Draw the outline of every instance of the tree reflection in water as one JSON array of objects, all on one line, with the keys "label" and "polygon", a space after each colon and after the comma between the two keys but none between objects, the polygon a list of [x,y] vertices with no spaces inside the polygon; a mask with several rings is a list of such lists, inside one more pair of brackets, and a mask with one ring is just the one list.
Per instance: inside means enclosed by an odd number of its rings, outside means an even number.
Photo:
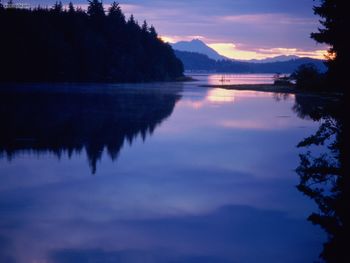
[{"label": "tree reflection in water", "polygon": [[179,90],[182,86],[178,85],[161,90],[155,87],[131,88],[111,87],[107,85],[49,85],[29,86],[9,86],[0,88],[0,118],[1,122],[0,137],[0,156],[6,157],[10,160],[23,152],[45,153],[50,152],[59,157],[64,153],[68,153],[69,158],[73,154],[78,154],[85,150],[92,173],[96,173],[96,165],[101,158],[105,148],[112,160],[116,159],[125,141],[131,144],[136,137],[141,136],[144,141],[148,134],[152,134],[156,127],[171,114],[177,101],[180,99]]},{"label": "tree reflection in water", "polygon": [[328,233],[328,239],[323,248],[320,258],[326,262],[334,262],[341,263],[350,262],[349,253],[347,247],[349,236],[349,208],[348,203],[350,199],[349,162],[349,143],[348,138],[349,132],[346,114],[345,106],[341,98],[331,97],[322,97],[314,95],[296,95],[296,101],[294,109],[301,118],[311,118],[316,121],[321,122],[318,131],[314,134],[306,138],[298,144],[298,147],[306,147],[308,151],[300,155],[300,163],[296,171],[300,178],[300,182],[297,187],[304,194],[314,200],[318,207],[318,211],[311,214],[308,219],[314,224],[323,228]]}]

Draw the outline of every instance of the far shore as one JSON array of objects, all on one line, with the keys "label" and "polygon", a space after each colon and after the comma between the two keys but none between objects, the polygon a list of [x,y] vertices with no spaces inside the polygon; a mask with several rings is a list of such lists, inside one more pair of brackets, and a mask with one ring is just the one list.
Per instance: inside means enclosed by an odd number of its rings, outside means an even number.
[{"label": "far shore", "polygon": [[216,84],[210,85],[200,85],[201,87],[212,88],[219,88],[233,90],[245,90],[250,91],[269,92],[278,93],[299,94],[305,94],[326,95],[330,95],[335,96],[340,95],[340,94],[332,92],[312,91],[299,90],[295,88],[295,85],[286,85],[264,84],[238,84],[224,85]]},{"label": "far shore", "polygon": [[201,85],[201,87],[215,88],[219,88],[237,90],[246,90],[257,91],[266,92],[287,93],[296,93],[301,91],[296,90],[294,85],[284,85],[264,84],[232,84],[228,85],[212,84],[205,85]]}]

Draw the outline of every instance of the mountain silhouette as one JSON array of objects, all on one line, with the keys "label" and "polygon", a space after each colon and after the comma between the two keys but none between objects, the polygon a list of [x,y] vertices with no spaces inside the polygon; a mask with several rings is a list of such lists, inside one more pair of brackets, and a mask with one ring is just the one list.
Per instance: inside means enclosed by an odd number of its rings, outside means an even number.
[{"label": "mountain silhouette", "polygon": [[261,59],[239,60],[241,59],[232,59],[221,55],[202,41],[198,39],[194,39],[190,41],[182,41],[172,44],[171,45],[175,51],[186,52],[194,53],[204,55],[213,60],[228,60],[236,62],[257,63],[264,63],[285,62],[292,62],[299,59],[312,59],[305,57],[301,57],[294,55],[281,55],[269,58]]},{"label": "mountain silhouette", "polygon": [[244,60],[243,62],[261,63],[281,62],[289,61],[293,60],[298,59],[301,57],[294,55],[279,55],[281,56],[270,57],[272,58],[258,59]]},{"label": "mountain silhouette", "polygon": [[182,61],[185,70],[194,72],[198,71],[203,72],[236,73],[291,73],[295,71],[300,65],[305,64],[314,64],[319,71],[322,72],[326,71],[326,67],[323,60],[314,59],[310,58],[302,58],[294,59],[286,61],[281,61],[260,63],[250,62],[246,62],[234,60],[217,60],[211,59],[206,55],[194,52],[181,51],[175,50],[175,55]]},{"label": "mountain silhouette", "polygon": [[190,41],[182,41],[172,44],[171,44],[174,50],[185,51],[190,52],[194,52],[206,55],[207,56],[211,59],[215,60],[230,59],[221,55],[216,51],[208,46],[202,41],[198,39],[194,39]]}]

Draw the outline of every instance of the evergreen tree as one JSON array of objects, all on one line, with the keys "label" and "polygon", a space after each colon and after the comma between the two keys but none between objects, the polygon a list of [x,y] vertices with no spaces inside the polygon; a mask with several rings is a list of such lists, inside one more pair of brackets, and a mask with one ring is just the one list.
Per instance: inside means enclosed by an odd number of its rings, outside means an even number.
[{"label": "evergreen tree", "polygon": [[69,2],[68,8],[68,12],[69,14],[73,14],[75,11],[75,10],[74,6],[72,2]]},{"label": "evergreen tree", "polygon": [[345,0],[321,0],[321,4],[314,7],[314,12],[321,17],[320,23],[324,26],[317,31],[319,32],[312,33],[311,37],[320,43],[324,43],[330,46],[328,64],[329,70],[328,74],[332,84],[344,85],[345,81],[346,74],[345,70],[348,70],[349,60],[350,59],[349,50],[350,42],[348,37],[347,16],[348,8]]},{"label": "evergreen tree", "polygon": [[63,6],[61,1],[56,1],[52,9],[55,13],[59,13],[63,11]]},{"label": "evergreen tree", "polygon": [[142,25],[141,29],[143,33],[148,33],[148,25],[146,21],[145,19]]},{"label": "evergreen tree", "polygon": [[101,2],[97,0],[89,0],[89,5],[87,10],[87,14],[91,17],[93,18],[102,19],[105,15],[105,14],[102,2]]},{"label": "evergreen tree", "polygon": [[127,22],[128,25],[137,25],[138,24],[133,15],[134,14],[131,14]]},{"label": "evergreen tree", "polygon": [[114,23],[120,24],[124,24],[126,23],[124,14],[122,12],[120,7],[118,3],[114,2],[113,2],[108,10],[108,17],[113,20]]},{"label": "evergreen tree", "polygon": [[149,28],[150,35],[154,38],[158,38],[158,34],[157,34],[156,30],[153,25]]}]

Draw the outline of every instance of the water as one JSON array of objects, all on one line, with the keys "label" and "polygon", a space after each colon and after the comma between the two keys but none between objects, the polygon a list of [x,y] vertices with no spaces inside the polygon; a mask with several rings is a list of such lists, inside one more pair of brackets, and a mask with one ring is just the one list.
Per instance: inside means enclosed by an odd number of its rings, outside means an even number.
[{"label": "water", "polygon": [[193,74],[192,76],[199,81],[200,84],[221,85],[225,85],[246,84],[273,84],[274,80],[274,75],[276,74],[269,74],[265,73],[267,74]]},{"label": "water", "polygon": [[298,166],[298,150],[294,147],[300,140],[314,132],[318,124],[300,117],[292,110],[296,97],[269,93],[202,88],[194,82],[133,85],[25,85],[0,88],[0,110],[2,125],[0,133],[0,262],[220,262],[314,262],[321,250],[325,236],[320,230],[306,221],[306,217],[315,209],[315,205],[294,188],[299,179],[293,170]]}]

